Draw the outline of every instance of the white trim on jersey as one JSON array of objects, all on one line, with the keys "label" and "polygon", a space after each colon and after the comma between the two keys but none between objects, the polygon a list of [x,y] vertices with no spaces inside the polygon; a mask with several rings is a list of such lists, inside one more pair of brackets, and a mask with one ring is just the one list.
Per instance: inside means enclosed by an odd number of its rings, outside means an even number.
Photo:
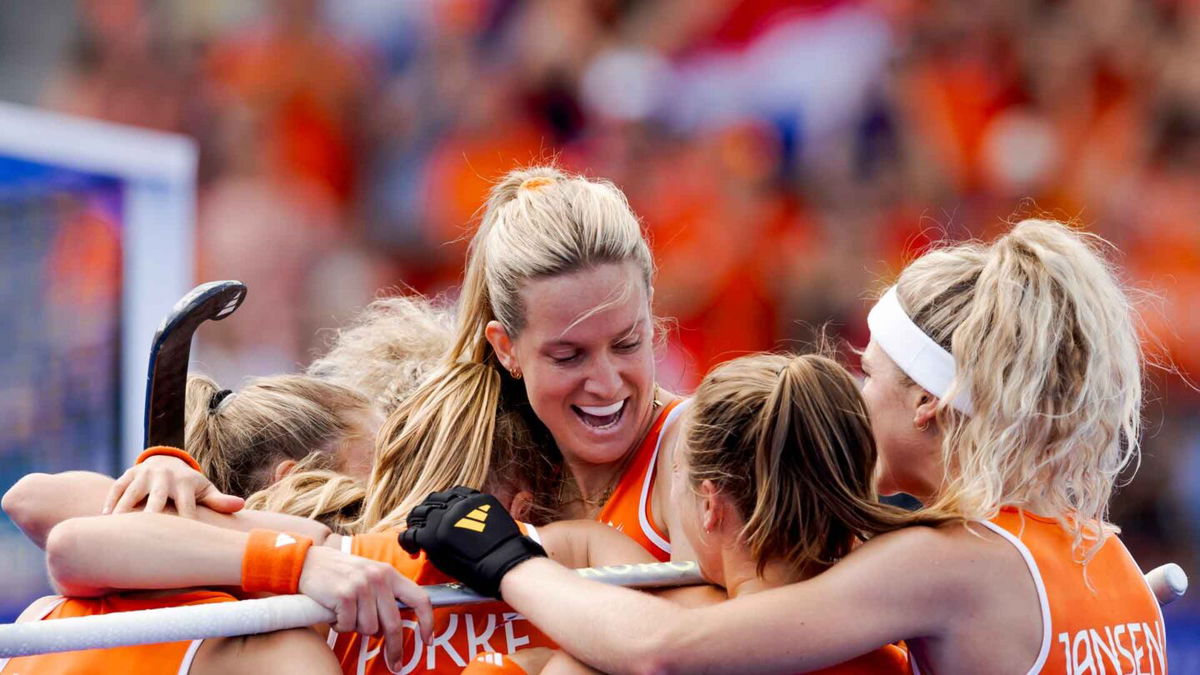
[{"label": "white trim on jersey", "polygon": [[196,655],[204,640],[198,639],[191,642],[182,660],[178,671],[178,675],[188,675]]},{"label": "white trim on jersey", "polygon": [[[1042,576],[1033,555],[1020,539],[1002,527],[988,521],[976,521],[999,535],[1015,547],[1023,558],[1034,582],[1040,606],[1043,630],[1043,636],[1041,648],[1037,659],[1028,671],[1028,675],[1035,675],[1041,671],[1048,657],[1051,644],[1052,630],[1050,611],[1047,594]],[[921,671],[915,658],[910,653],[910,662],[914,675],[921,675]]]},{"label": "white trim on jersey", "polygon": [[653,484],[657,469],[657,462],[663,439],[667,429],[677,417],[691,402],[690,398],[680,402],[668,413],[660,430],[651,459],[644,478],[639,500],[638,513],[639,525],[648,540],[669,555],[671,551],[671,544],[655,531],[647,516],[650,489]]},{"label": "white trim on jersey", "polygon": [[544,544],[536,527],[528,523],[522,523],[525,530],[525,535],[540,545]]},{"label": "white trim on jersey", "polygon": [[1008,541],[1019,551],[1027,566],[1034,582],[1040,606],[1043,629],[1043,637],[1041,649],[1035,662],[1028,672],[1031,675],[1040,672],[1048,657],[1052,638],[1052,630],[1050,610],[1045,584],[1033,555],[1020,539],[1002,527],[988,521],[980,521],[986,527],[995,532]]},{"label": "white trim on jersey", "polygon": [[15,623],[20,623],[43,620],[46,616],[65,602],[67,598],[63,596],[43,596],[30,605],[17,619]]}]

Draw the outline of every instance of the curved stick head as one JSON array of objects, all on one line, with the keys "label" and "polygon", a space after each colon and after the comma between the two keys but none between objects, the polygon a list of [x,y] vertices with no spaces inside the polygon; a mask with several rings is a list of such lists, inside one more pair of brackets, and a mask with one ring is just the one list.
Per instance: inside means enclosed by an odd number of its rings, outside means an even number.
[{"label": "curved stick head", "polygon": [[246,286],[240,281],[216,281],[199,285],[183,297],[166,316],[155,335],[151,350],[147,380],[145,420],[145,447],[161,445],[183,448],[184,438],[184,414],[187,372],[192,338],[199,325],[208,320],[221,320],[232,314],[240,306],[246,295]]}]

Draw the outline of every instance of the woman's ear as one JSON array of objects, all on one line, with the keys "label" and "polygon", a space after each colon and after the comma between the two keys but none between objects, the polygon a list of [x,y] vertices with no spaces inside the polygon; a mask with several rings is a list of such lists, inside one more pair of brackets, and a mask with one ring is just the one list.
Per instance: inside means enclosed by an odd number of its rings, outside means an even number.
[{"label": "woman's ear", "polygon": [[497,319],[488,322],[485,328],[485,337],[505,369],[510,371],[519,370],[519,364],[516,359],[511,338],[502,324]]},{"label": "woman's ear", "polygon": [[921,430],[925,430],[929,428],[931,423],[936,424],[936,410],[940,400],[927,392],[922,392],[917,404],[914,415],[914,426]]},{"label": "woman's ear", "polygon": [[280,462],[274,466],[272,473],[272,484],[278,482],[290,474],[295,468],[297,464],[297,460],[288,459]]},{"label": "woman's ear", "polygon": [[725,515],[725,499],[713,482],[706,479],[697,487],[701,500],[702,511],[700,524],[705,533],[711,533],[720,529],[723,523]]},{"label": "woman's ear", "polygon": [[520,522],[528,522],[531,518],[532,510],[534,503],[533,494],[525,489],[516,493],[513,497],[509,507],[509,511],[513,518]]}]

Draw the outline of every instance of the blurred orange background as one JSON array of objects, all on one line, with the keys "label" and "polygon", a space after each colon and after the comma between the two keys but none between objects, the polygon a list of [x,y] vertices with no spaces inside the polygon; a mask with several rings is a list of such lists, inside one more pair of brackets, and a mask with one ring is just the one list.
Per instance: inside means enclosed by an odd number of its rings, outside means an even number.
[{"label": "blurred orange background", "polygon": [[[489,183],[514,166],[552,160],[572,170],[610,179],[623,189],[651,234],[659,266],[656,311],[678,323],[662,356],[663,383],[687,391],[712,364],[739,354],[801,343],[819,326],[861,347],[868,296],[933,240],[989,236],[1022,216],[1044,214],[1076,222],[1114,243],[1113,259],[1138,291],[1153,368],[1144,458],[1137,479],[1117,494],[1113,515],[1145,568],[1173,559],[1200,576],[1200,394],[1186,382],[1200,374],[1200,3],[1188,0],[462,0],[210,1],[89,0],[0,8],[0,98],[111,121],[187,134],[201,147],[197,252],[200,279],[238,278],[251,290],[236,320],[206,329],[201,365],[229,387],[249,375],[298,370],[323,348],[327,333],[378,294],[409,287],[424,293],[454,292],[468,237]],[[1176,670],[1200,663],[1200,603],[1193,598],[1167,613]]]}]

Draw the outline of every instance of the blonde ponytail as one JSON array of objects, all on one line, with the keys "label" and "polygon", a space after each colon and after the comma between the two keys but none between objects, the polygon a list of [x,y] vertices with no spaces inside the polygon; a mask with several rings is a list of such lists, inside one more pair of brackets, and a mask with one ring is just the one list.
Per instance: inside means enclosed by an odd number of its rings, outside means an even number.
[{"label": "blonde ponytail", "polygon": [[[1110,496],[1120,472],[1138,457],[1143,363],[1131,303],[1115,272],[1100,252],[1107,242],[1054,221],[1025,220],[991,245],[967,244],[928,253],[905,269],[896,285],[900,302],[921,329],[953,354],[958,374],[955,386],[943,396],[937,419],[943,432],[944,487],[934,508],[949,509],[971,518],[990,518],[1004,505],[1018,505],[1062,521],[1086,561],[1099,548]],[[970,417],[956,412],[947,403],[965,387],[976,410]]]},{"label": "blonde ponytail", "polygon": [[338,331],[327,354],[313,362],[306,371],[308,375],[353,389],[367,395],[381,413],[389,414],[423,382],[444,358],[454,339],[454,316],[452,308],[423,297],[412,295],[379,299],[367,306],[351,325]]},{"label": "blonde ponytail", "polygon": [[370,411],[369,402],[361,395],[347,388],[300,375],[287,375],[256,378],[249,381],[237,392],[221,391],[215,382],[202,375],[190,375],[187,383],[185,417],[185,446],[219,490],[244,497],[270,484],[275,464],[287,460],[300,460],[313,451],[332,454],[355,429],[354,415]]},{"label": "blonde ponytail", "polygon": [[[387,529],[401,526],[407,513],[430,493],[458,484],[481,489],[487,477],[500,388],[500,375],[491,365],[465,362],[451,365],[434,376],[388,418],[380,432],[376,461],[369,485],[369,498],[363,514],[363,529]],[[390,486],[405,486],[395,490]]]}]

